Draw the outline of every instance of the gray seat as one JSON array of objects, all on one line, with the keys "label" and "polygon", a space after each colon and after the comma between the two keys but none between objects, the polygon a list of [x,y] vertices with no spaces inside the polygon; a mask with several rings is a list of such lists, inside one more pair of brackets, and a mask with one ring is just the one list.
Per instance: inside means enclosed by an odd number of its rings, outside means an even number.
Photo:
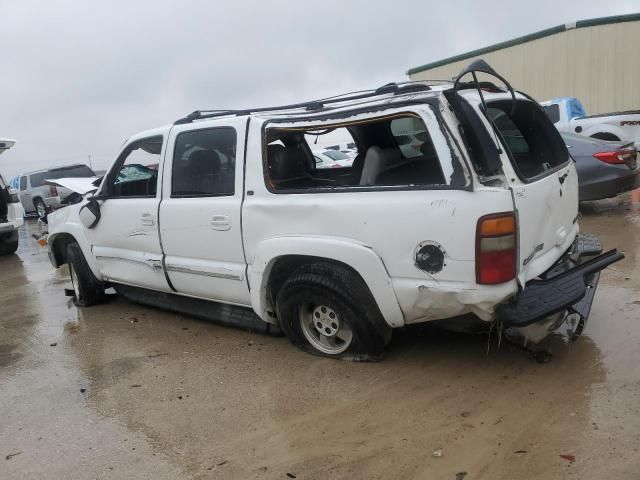
[{"label": "gray seat", "polygon": [[400,152],[396,149],[382,149],[377,146],[373,146],[368,149],[364,160],[364,164],[360,181],[360,185],[376,185],[378,178],[387,168],[390,165],[400,158]]},{"label": "gray seat", "polygon": [[216,192],[216,181],[221,168],[221,164],[219,156],[214,150],[198,150],[191,153],[187,159],[176,172],[174,183],[174,192],[178,194],[210,194]]}]

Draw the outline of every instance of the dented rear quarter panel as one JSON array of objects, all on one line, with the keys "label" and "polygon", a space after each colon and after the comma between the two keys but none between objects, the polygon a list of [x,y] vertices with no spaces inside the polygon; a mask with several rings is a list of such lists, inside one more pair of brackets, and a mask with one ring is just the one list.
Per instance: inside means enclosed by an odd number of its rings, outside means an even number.
[{"label": "dented rear quarter panel", "polygon": [[[271,265],[281,256],[291,254],[324,255],[352,266],[365,280],[388,323],[394,328],[409,323],[439,319],[472,312],[487,320],[493,319],[493,307],[515,293],[518,289],[515,281],[496,286],[478,285],[475,280],[475,232],[478,219],[486,214],[513,211],[513,200],[507,188],[487,188],[476,183],[473,191],[462,189],[362,191],[349,191],[322,193],[272,193],[265,187],[261,161],[250,154],[247,159],[245,189],[254,193],[245,197],[242,221],[246,255],[254,309],[264,318],[266,280]],[[445,260],[442,270],[431,275],[415,266],[415,251],[425,243],[437,244],[444,252]],[[252,123],[248,151],[261,151],[261,126]],[[358,248],[365,248],[375,254],[367,257],[352,253]],[[312,237],[314,248],[307,245]]]}]

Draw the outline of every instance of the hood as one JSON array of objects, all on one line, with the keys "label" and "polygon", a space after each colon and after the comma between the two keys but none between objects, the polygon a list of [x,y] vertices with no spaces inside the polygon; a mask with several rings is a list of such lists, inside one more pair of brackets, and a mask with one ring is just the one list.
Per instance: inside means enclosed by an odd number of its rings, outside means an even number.
[{"label": "hood", "polygon": [[99,186],[99,181],[101,181],[101,177],[93,177],[81,177],[63,178],[52,180],[45,180],[44,183],[61,187],[66,188],[81,195],[83,195],[91,191],[97,190],[96,182]]}]

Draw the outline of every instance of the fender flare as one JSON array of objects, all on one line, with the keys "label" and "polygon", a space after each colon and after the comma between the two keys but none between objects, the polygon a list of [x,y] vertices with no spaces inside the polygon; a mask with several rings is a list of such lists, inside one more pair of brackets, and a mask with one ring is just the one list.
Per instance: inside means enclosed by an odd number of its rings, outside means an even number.
[{"label": "fender flare", "polygon": [[628,140],[628,137],[624,131],[624,130],[619,127],[613,125],[605,124],[597,124],[585,129],[580,133],[586,136],[590,137],[595,134],[601,133],[605,133],[614,135],[624,142],[633,140]]},{"label": "fender flare", "polygon": [[60,266],[53,255],[53,246],[55,243],[57,238],[63,235],[70,235],[80,247],[85,258],[92,272],[97,279],[101,281],[103,280],[101,273],[95,258],[92,252],[91,246],[85,236],[82,228],[79,224],[67,223],[64,231],[57,231],[49,234],[47,240],[49,251],[49,255],[52,262],[56,268]]},{"label": "fender flare", "polygon": [[320,260],[324,259],[341,262],[352,268],[361,275],[371,293],[387,323],[392,327],[400,327],[404,325],[404,317],[393,288],[391,279],[380,257],[367,244],[337,237],[303,236],[287,236],[271,238],[263,241],[256,248],[253,262],[249,265],[247,274],[251,296],[252,309],[264,320],[268,322],[276,322],[268,313],[267,288],[271,271],[278,258],[294,255],[316,257]]}]

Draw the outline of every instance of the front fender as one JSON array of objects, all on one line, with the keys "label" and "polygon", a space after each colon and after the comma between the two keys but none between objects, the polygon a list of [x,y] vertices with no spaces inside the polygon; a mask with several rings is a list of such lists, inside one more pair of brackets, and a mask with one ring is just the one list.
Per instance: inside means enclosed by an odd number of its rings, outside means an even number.
[{"label": "front fender", "polygon": [[264,320],[270,322],[275,321],[268,315],[267,287],[271,270],[278,259],[288,255],[296,255],[316,257],[320,260],[328,259],[346,264],[359,273],[365,282],[373,296],[383,316],[389,325],[393,327],[399,327],[404,325],[404,317],[393,289],[392,282],[379,256],[374,252],[372,248],[363,243],[337,237],[301,236],[287,236],[267,239],[257,246],[253,263],[248,268],[248,277],[251,294],[251,300],[254,311]]},{"label": "front fender", "polygon": [[[52,250],[56,242],[64,235],[71,235],[79,245],[86,260],[92,272],[97,279],[101,281],[103,278],[92,251],[91,246],[85,234],[84,227],[79,220],[78,214],[83,202],[57,210],[48,216],[48,223],[49,233],[47,241],[49,252],[49,256],[54,262],[54,257]],[[54,263],[55,268],[61,266]]]}]

